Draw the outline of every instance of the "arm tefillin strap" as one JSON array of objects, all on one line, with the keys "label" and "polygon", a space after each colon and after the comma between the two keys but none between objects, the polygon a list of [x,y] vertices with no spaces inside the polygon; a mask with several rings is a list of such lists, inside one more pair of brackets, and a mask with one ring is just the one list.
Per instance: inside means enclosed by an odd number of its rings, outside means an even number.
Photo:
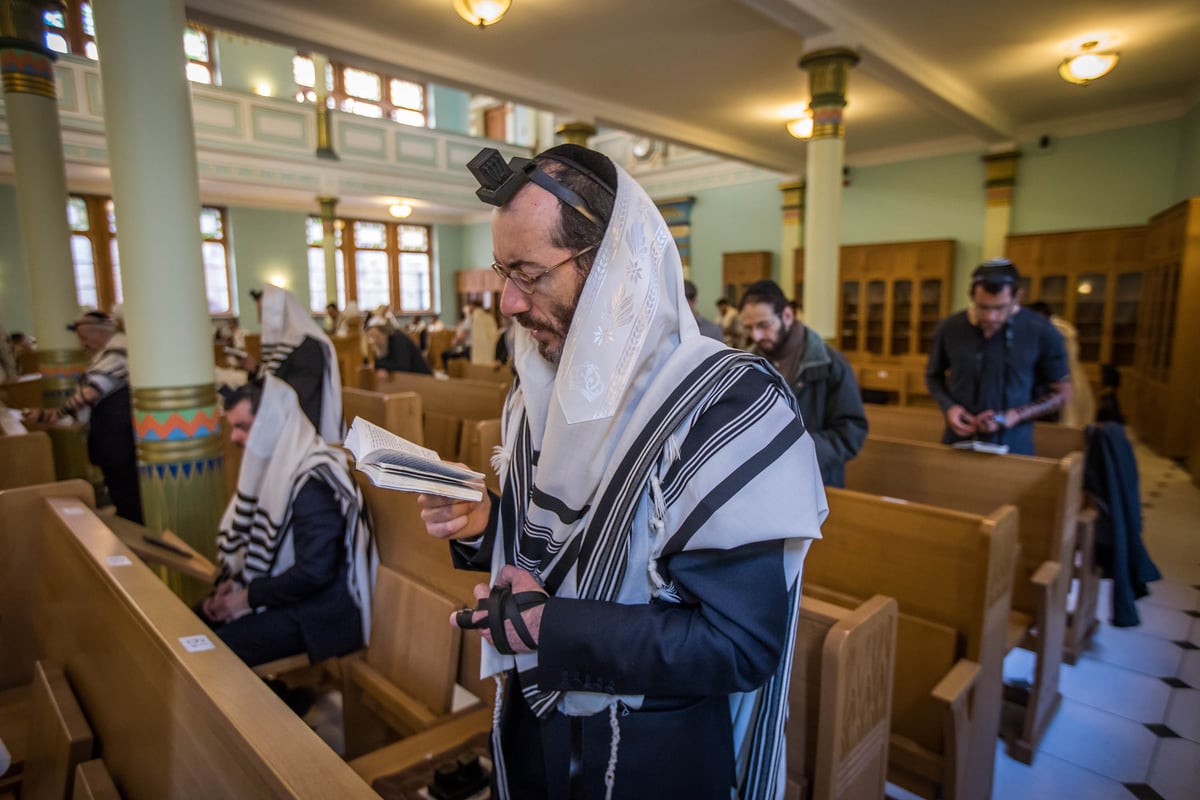
[{"label": "arm tefillin strap", "polygon": [[[504,627],[504,621],[511,622],[515,632],[524,644],[532,650],[538,648],[521,615],[523,611],[545,604],[549,596],[543,592],[520,592],[515,594],[507,586],[495,586],[488,597],[479,601],[475,609],[466,608],[457,612],[456,619],[458,626],[463,629],[490,629],[493,644],[502,655],[514,655],[515,651],[508,645],[508,637]],[[486,612],[487,616],[477,621],[471,619],[476,611]]]}]

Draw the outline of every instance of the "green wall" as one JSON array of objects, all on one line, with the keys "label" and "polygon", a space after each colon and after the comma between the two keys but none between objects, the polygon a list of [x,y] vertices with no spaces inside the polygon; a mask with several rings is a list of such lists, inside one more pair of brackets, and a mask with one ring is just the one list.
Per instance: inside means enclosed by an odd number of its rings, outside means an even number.
[{"label": "green wall", "polygon": [[253,94],[258,83],[264,82],[271,86],[271,96],[286,99],[294,98],[296,88],[294,78],[292,60],[296,53],[295,49],[217,31],[214,35],[221,86],[225,88]]},{"label": "green wall", "polygon": [[280,211],[229,207],[230,232],[240,326],[249,331],[259,331],[259,322],[255,305],[248,294],[251,289],[260,288],[274,278],[282,278],[286,288],[294,294],[304,308],[308,309],[310,296],[308,283],[305,221],[307,214],[297,211]]},{"label": "green wall", "polygon": [[36,335],[33,324],[31,289],[24,265],[20,239],[15,187],[11,185],[0,184],[0,320],[9,332],[16,330]]},{"label": "green wall", "polygon": [[433,111],[434,127],[439,130],[448,131],[468,135],[470,131],[470,121],[469,108],[470,94],[463,91],[430,83],[429,88]]},{"label": "green wall", "polygon": [[1053,138],[1043,150],[1036,141],[1022,143],[1014,196],[1011,232],[1015,234],[1145,224],[1150,216],[1176,203],[1183,122],[1177,119],[1075,137]]},{"label": "green wall", "polygon": [[850,170],[850,185],[843,190],[842,244],[859,244],[936,239],[956,240],[954,285],[952,289],[952,306],[965,305],[965,290],[971,270],[980,262],[985,222],[984,170],[979,153],[974,152]]},{"label": "green wall", "polygon": [[453,324],[455,297],[455,273],[466,266],[463,257],[464,238],[462,225],[437,225],[434,232],[435,242],[435,261],[438,271],[438,279],[439,295],[434,306],[440,309],[439,317],[446,323]]},{"label": "green wall", "polygon": [[771,179],[734,186],[690,192],[696,198],[691,214],[690,250],[691,254],[691,279],[696,285],[698,293],[696,307],[701,314],[710,317],[715,315],[715,302],[721,293],[722,254],[728,252],[757,251],[767,250],[772,252],[772,275],[778,279],[782,236],[781,196],[776,179]]},{"label": "green wall", "polygon": [[1182,200],[1189,197],[1200,196],[1200,103],[1197,103],[1181,122],[1181,136],[1177,191],[1175,200]]}]

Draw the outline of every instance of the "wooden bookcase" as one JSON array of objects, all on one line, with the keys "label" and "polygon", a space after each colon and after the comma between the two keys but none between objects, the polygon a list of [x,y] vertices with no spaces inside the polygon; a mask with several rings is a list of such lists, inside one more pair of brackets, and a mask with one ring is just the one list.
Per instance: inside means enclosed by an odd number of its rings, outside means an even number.
[{"label": "wooden bookcase", "polygon": [[[1200,428],[1194,421],[1200,409],[1200,196],[1185,201],[1151,218],[1147,239],[1145,270],[1143,274],[1141,304],[1132,368],[1127,376],[1131,384],[1131,402],[1124,410],[1140,438],[1163,455],[1170,457],[1188,457],[1194,449],[1194,437],[1200,436]],[[1190,465],[1195,477],[1200,466],[1194,463]]]},{"label": "wooden bookcase", "polygon": [[1075,326],[1079,335],[1079,358],[1093,380],[1098,380],[1100,363],[1114,363],[1121,368],[1133,365],[1139,317],[1143,310],[1144,281],[1143,272],[1146,262],[1148,226],[1121,227],[1008,236],[1006,243],[1006,255],[1018,268],[1022,276],[1025,303],[1046,302],[1054,312]]},{"label": "wooden bookcase", "polygon": [[835,345],[848,357],[858,362],[876,359],[906,359],[921,363],[929,351],[937,322],[949,312],[955,248],[954,239],[843,246],[840,250],[838,329]]},{"label": "wooden bookcase", "polygon": [[745,252],[728,252],[722,254],[722,276],[723,296],[736,307],[746,289],[756,281],[772,278],[772,251],[747,251]]}]

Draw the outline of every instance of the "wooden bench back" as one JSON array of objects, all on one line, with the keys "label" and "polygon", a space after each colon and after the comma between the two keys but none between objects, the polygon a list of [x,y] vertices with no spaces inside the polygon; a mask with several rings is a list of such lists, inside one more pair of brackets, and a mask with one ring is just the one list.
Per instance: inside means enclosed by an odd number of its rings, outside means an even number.
[{"label": "wooden bench back", "polygon": [[[47,521],[37,588],[33,601],[40,655],[62,664],[101,744],[106,764],[115,781],[129,797],[376,798],[367,785],[252,673],[84,504],[75,499],[47,499]],[[212,648],[189,653],[183,644],[204,636]]]},{"label": "wooden bench back", "polygon": [[32,431],[25,434],[0,436],[0,490],[51,482],[55,480],[55,463],[50,435],[42,431]]},{"label": "wooden bench back", "polygon": [[[487,583],[489,579],[487,572],[471,572],[454,568],[447,543],[431,537],[426,531],[414,493],[376,488],[363,474],[356,471],[355,475],[371,518],[381,567],[386,566],[420,582],[455,601],[459,607],[474,607],[473,587],[478,583]],[[480,637],[467,635],[462,641],[457,680],[474,694],[488,700],[494,696],[494,681],[479,678]]]},{"label": "wooden bench back", "polygon": [[37,658],[36,639],[30,601],[40,569],[39,555],[44,533],[43,499],[47,497],[72,497],[92,508],[95,502],[93,487],[85,481],[77,479],[70,481],[47,483],[0,491],[0,691],[28,684],[33,679],[33,665]]},{"label": "wooden bench back", "polygon": [[21,797],[27,800],[61,800],[71,794],[77,765],[91,759],[95,743],[95,737],[62,669],[55,665],[39,661],[35,665],[31,689],[26,757],[21,779]]},{"label": "wooden bench back", "polygon": [[444,370],[445,366],[442,360],[442,353],[451,347],[457,334],[453,328],[444,330],[429,332],[427,336],[427,361],[433,371]]},{"label": "wooden bench back", "polygon": [[43,406],[43,380],[40,374],[35,371],[31,374],[24,374],[17,380],[0,385],[0,399],[11,408],[31,408]]},{"label": "wooden bench back", "polygon": [[361,332],[355,331],[350,334],[330,337],[335,351],[340,380],[343,388],[352,388],[357,386],[359,371],[364,361],[363,336]]},{"label": "wooden bench back", "polygon": [[463,462],[476,471],[484,474],[487,487],[496,494],[500,493],[499,477],[492,465],[492,457],[496,447],[501,446],[501,420],[497,418],[473,423],[464,422]]},{"label": "wooden bench back", "polygon": [[94,759],[81,763],[76,767],[72,800],[120,800],[120,795],[102,759]]},{"label": "wooden bench back", "polygon": [[822,528],[823,538],[810,549],[804,571],[804,592],[828,600],[838,595],[853,598],[853,605],[876,593],[896,598],[901,617],[898,629],[892,732],[937,754],[943,750],[943,719],[928,694],[959,657],[979,663],[980,673],[972,710],[971,774],[990,776],[1001,712],[1002,669],[1017,547],[1017,510],[1009,505],[982,516],[836,489],[826,489],[831,513]]},{"label": "wooden bench back", "polygon": [[366,662],[381,675],[439,717],[450,712],[463,632],[449,624],[449,616],[462,605],[397,570],[382,565],[378,570],[372,603],[373,609],[371,635],[366,654]]},{"label": "wooden bench back", "polygon": [[1038,610],[1038,596],[1028,581],[1044,561],[1063,563],[1065,573],[1069,575],[1078,513],[1082,497],[1082,454],[1074,453],[1060,460],[1020,456],[1001,456],[957,450],[937,445],[870,436],[857,457],[847,464],[846,487],[854,490],[983,515],[1007,503],[1020,510],[1019,542],[1020,555],[1012,608],[1031,614]]},{"label": "wooden bench back", "polygon": [[345,387],[342,391],[343,414],[348,428],[356,416],[362,418],[419,445],[423,445],[422,416],[422,405],[420,396],[414,392],[405,392],[389,394]]},{"label": "wooden bench back", "polygon": [[446,370],[451,378],[478,380],[500,384],[506,389],[513,383],[515,377],[510,366],[506,365],[499,366],[474,364],[464,359],[453,359],[448,365]]},{"label": "wooden bench back", "polygon": [[[878,437],[937,443],[941,442],[945,426],[944,416],[937,408],[872,404],[865,404],[870,435]],[[1086,435],[1083,428],[1048,422],[1034,422],[1034,454],[1039,457],[1060,459],[1072,452],[1083,452],[1086,448]]]},{"label": "wooden bench back", "polygon": [[478,421],[500,417],[508,390],[495,382],[464,379],[439,379],[431,376],[408,373],[392,373],[385,379],[375,379],[372,387],[374,391],[386,393],[415,392],[420,395],[424,412],[423,426],[425,446],[438,452],[445,459],[462,461],[465,455],[463,437],[464,422],[469,426]]},{"label": "wooden bench back", "polygon": [[[886,777],[892,682],[895,654],[897,609],[894,599],[877,596],[852,610],[805,595],[801,600],[792,665],[786,742],[789,791],[818,800],[878,800],[883,794]],[[811,795],[804,788],[811,785]]]}]

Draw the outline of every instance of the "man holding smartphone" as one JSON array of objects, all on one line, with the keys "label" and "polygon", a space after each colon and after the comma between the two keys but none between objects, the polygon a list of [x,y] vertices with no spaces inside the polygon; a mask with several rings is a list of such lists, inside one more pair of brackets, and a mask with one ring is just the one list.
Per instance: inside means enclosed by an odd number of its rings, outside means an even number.
[{"label": "man holding smartphone", "polygon": [[[947,425],[942,441],[947,444],[973,439],[1007,446],[1010,453],[1033,455],[1033,420],[1054,412],[1070,399],[1072,390],[1068,360],[1061,335],[1041,315],[1021,311],[1020,273],[1008,259],[993,259],[980,264],[971,274],[970,307],[943,319],[937,327],[926,368],[926,386],[944,413]],[[1035,396],[1036,387],[1050,387],[1044,395]]]}]

